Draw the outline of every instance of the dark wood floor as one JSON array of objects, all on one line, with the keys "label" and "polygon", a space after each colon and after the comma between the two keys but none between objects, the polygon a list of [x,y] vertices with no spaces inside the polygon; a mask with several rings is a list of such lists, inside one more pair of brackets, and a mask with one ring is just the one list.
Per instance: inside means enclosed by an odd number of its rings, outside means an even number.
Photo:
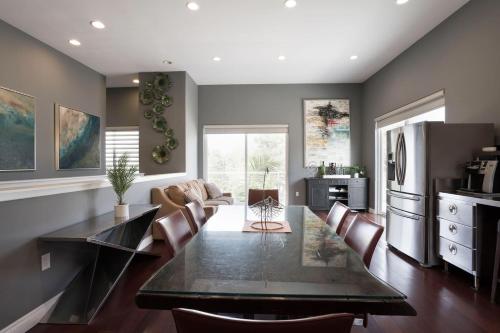
[{"label": "dark wood floor", "polygon": [[[470,276],[456,269],[450,269],[450,273],[444,273],[441,268],[424,269],[414,262],[387,249],[384,242],[380,242],[375,252],[370,269],[376,275],[408,296],[409,302],[419,314],[415,317],[399,317],[369,316],[368,328],[354,327],[352,332],[378,333],[382,332],[421,333],[448,332],[459,333],[500,332],[500,306],[489,303],[488,287],[476,292],[471,288],[472,280]],[[148,277],[166,262],[166,257],[156,259],[136,257],[126,273],[91,325],[51,325],[39,324],[29,332],[35,333],[52,332],[97,332],[108,333],[149,332],[175,332],[175,326],[169,311],[141,310],[134,305],[134,297],[137,290]],[[370,219],[375,220],[374,215],[366,214]],[[382,219],[377,219],[377,223],[384,223]],[[320,217],[325,218],[325,214],[319,213]]]}]

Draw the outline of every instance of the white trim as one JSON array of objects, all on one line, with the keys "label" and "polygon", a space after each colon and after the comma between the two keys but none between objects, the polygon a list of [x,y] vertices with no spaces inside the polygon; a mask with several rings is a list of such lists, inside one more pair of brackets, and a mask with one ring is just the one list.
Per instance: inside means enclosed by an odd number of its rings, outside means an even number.
[{"label": "white trim", "polygon": [[[88,190],[111,187],[111,185],[104,174],[99,176],[72,177],[40,179],[32,180],[10,181],[0,182],[0,202],[15,200],[73,192]],[[134,183],[138,183],[184,177],[188,173],[177,173],[154,175],[141,176],[137,177]]]},{"label": "white trim", "polygon": [[61,292],[49,300],[15,321],[9,325],[0,330],[0,333],[25,333],[39,323],[47,313],[54,305],[62,294]]},{"label": "white trim", "polygon": [[368,210],[369,213],[373,214],[377,214],[376,210],[370,207]]},{"label": "white trim", "polygon": [[[407,111],[418,108],[423,105],[427,105],[437,100],[443,99],[445,96],[445,90],[441,90],[437,92],[406,105],[387,113],[380,116],[374,119],[375,122],[379,122],[383,120],[394,116]],[[430,110],[433,108],[429,109]]]},{"label": "white trim", "polygon": [[288,133],[288,124],[280,125],[271,124],[269,125],[203,125],[203,134],[250,134],[255,133],[259,134],[264,133]]},{"label": "white trim", "polygon": [[139,126],[118,126],[114,127],[112,126],[108,126],[110,127],[105,127],[105,130],[108,131],[132,131],[139,130]]}]

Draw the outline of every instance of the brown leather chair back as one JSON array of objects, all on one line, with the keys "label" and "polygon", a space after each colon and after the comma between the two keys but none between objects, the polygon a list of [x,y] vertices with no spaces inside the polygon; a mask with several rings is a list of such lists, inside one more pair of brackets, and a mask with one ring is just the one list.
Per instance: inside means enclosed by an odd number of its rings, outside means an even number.
[{"label": "brown leather chair back", "polygon": [[196,233],[207,221],[207,217],[203,208],[199,201],[195,200],[195,201],[189,203],[185,205],[186,209],[187,212],[192,222],[194,223],[195,231]]},{"label": "brown leather chair back", "polygon": [[189,223],[179,209],[170,215],[159,219],[156,222],[159,226],[160,231],[165,240],[165,242],[172,256],[175,256],[188,242],[193,236],[193,234]]},{"label": "brown leather chair back", "polygon": [[345,205],[338,201],[336,201],[330,210],[328,215],[326,219],[326,223],[331,227],[334,229],[337,234],[340,234],[341,229],[346,217],[351,211],[349,207]]},{"label": "brown leather chair back", "polygon": [[173,309],[172,311],[178,333],[191,333],[206,332],[229,333],[300,333],[306,332],[325,333],[349,333],[351,329],[354,317],[350,314],[331,314],[322,316],[290,320],[252,320],[232,318],[186,309]]},{"label": "brown leather chair back", "polygon": [[279,202],[279,193],[278,189],[268,189],[264,190],[260,189],[249,189],[248,194],[248,204],[249,206],[261,201],[266,198],[270,197]]},{"label": "brown leather chair back", "polygon": [[346,243],[360,255],[365,265],[369,267],[375,249],[384,229],[383,227],[370,221],[364,217],[358,214],[347,231],[344,239]]},{"label": "brown leather chair back", "polygon": [[358,213],[350,211],[345,218],[343,223],[340,228],[340,232],[338,232],[339,236],[340,236],[345,239],[345,235],[350,226],[356,217]]}]

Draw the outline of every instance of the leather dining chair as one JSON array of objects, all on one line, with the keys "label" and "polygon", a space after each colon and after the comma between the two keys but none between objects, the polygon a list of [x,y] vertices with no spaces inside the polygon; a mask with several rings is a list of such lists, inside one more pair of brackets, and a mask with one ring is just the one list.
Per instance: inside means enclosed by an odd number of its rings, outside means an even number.
[{"label": "leather dining chair", "polygon": [[178,210],[170,215],[159,219],[155,222],[159,225],[159,230],[165,240],[165,242],[171,255],[174,256],[186,245],[193,236],[193,232],[192,231],[189,223],[181,211]]},{"label": "leather dining chair", "polygon": [[226,317],[188,309],[173,309],[172,311],[178,333],[212,332],[223,333],[232,333],[236,332],[241,333],[300,333],[304,332],[327,333],[347,333],[351,331],[354,317],[352,314],[332,314],[301,319],[285,320],[252,320]]},{"label": "leather dining chair", "polygon": [[248,194],[248,204],[249,206],[261,201],[266,198],[270,197],[275,200],[279,202],[279,193],[278,189],[268,189],[264,190],[260,189],[249,189]]},{"label": "leather dining chair", "polygon": [[340,234],[340,232],[347,216],[351,211],[349,207],[345,205],[338,201],[336,201],[330,210],[327,216],[326,221],[327,224],[334,229],[337,234]]},{"label": "leather dining chair", "polygon": [[185,205],[186,209],[187,212],[191,220],[194,224],[195,229],[194,232],[196,233],[207,221],[207,217],[203,208],[199,201],[195,200]]},{"label": "leather dining chair", "polygon": [[344,220],[344,222],[340,228],[340,230],[337,234],[343,238],[345,238],[346,233],[352,223],[358,214],[357,212],[350,211],[347,215]]},{"label": "leather dining chair", "polygon": [[361,215],[359,213],[354,219],[346,233],[344,240],[348,245],[360,255],[365,265],[369,267],[375,248],[385,228],[370,221]]}]

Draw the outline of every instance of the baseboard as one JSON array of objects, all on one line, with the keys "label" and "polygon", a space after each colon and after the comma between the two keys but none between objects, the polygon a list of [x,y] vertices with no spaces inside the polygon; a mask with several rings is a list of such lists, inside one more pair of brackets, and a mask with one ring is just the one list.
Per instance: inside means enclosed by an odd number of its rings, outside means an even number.
[{"label": "baseboard", "polygon": [[59,298],[63,293],[61,292],[46,302],[42,304],[33,310],[1,330],[0,329],[0,333],[25,333],[39,323],[46,314],[53,306],[57,302]]},{"label": "baseboard", "polygon": [[371,208],[368,209],[369,213],[376,214],[376,213],[375,209]]}]

